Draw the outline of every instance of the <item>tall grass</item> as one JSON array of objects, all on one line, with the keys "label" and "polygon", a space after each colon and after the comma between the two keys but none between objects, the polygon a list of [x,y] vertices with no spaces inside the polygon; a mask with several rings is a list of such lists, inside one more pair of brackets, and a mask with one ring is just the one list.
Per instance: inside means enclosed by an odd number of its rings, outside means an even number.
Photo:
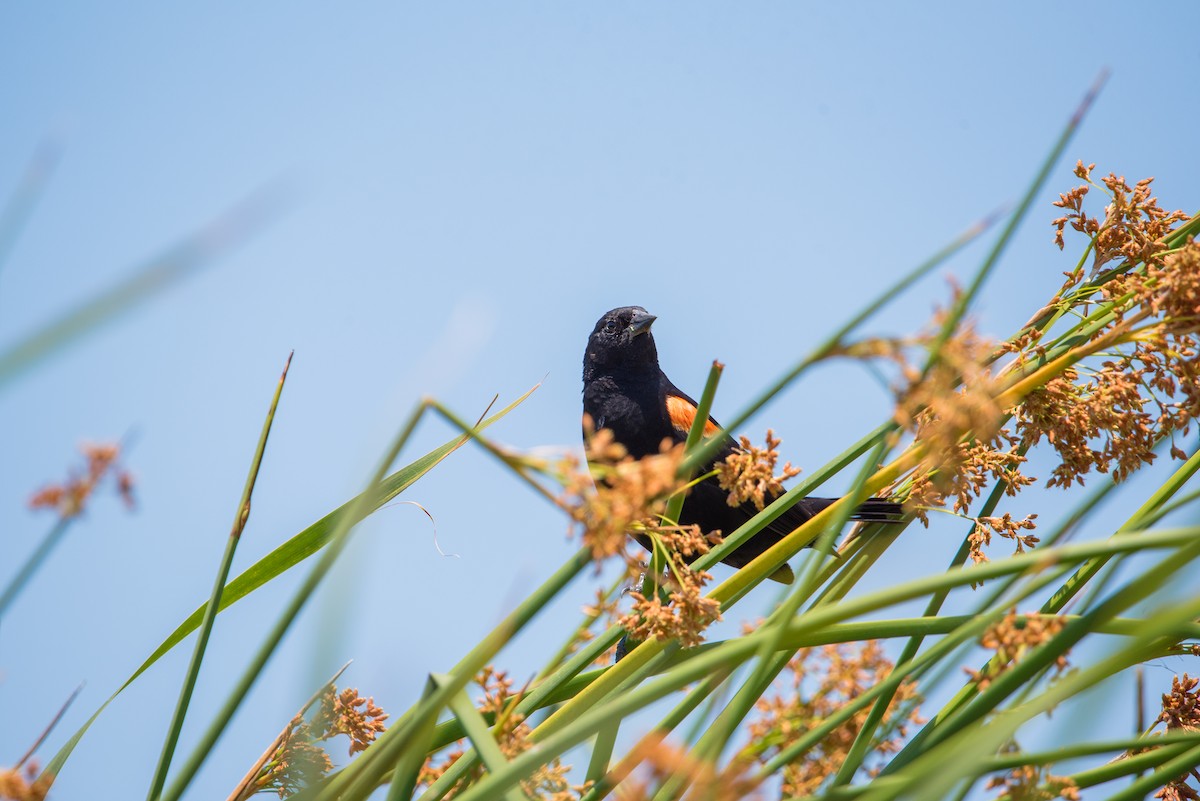
[{"label": "tall grass", "polygon": [[[419,403],[358,494],[231,580],[227,576],[283,383],[278,387],[211,597],[175,630],[109,700],[195,631],[196,644],[157,767],[147,766],[148,800],[182,798],[279,643],[360,522],[469,442],[481,446],[563,512],[582,547],[451,668],[431,671],[423,695],[389,716],[355,693],[324,686],[261,754],[246,754],[248,772],[229,797],[245,799],[261,789],[304,799],[517,799],[958,798],[988,794],[1010,798],[1192,798],[1200,755],[1200,707],[1195,680],[1177,676],[1140,734],[1093,740],[1085,729],[1036,752],[1019,745],[1055,708],[1093,695],[1165,654],[1200,654],[1200,595],[1180,591],[1200,554],[1200,526],[1161,527],[1164,516],[1195,503],[1200,450],[1184,450],[1200,405],[1195,333],[1200,327],[1200,217],[1162,212],[1144,184],[1097,178],[1079,164],[1080,189],[1063,193],[1061,229],[1076,230],[1080,261],[1055,296],[1030,304],[1027,325],[995,343],[973,333],[969,314],[985,281],[1004,268],[1003,254],[1091,101],[1090,95],[1042,164],[971,280],[922,333],[892,338],[862,338],[856,332],[887,303],[987,227],[976,226],[900,280],[791,366],[729,423],[733,431],[816,364],[833,357],[882,361],[895,366],[896,412],[770,503],[742,527],[682,558],[677,520],[688,487],[718,445],[697,426],[683,449],[634,464],[607,448],[600,432],[589,446],[594,474],[567,453],[559,460],[508,449],[489,440],[486,428],[527,398],[471,423],[433,400]],[[311,558],[317,557],[186,758],[174,755],[208,634],[227,607]],[[563,590],[597,560],[636,563],[625,536],[632,526],[658,544],[633,604],[618,595],[628,576],[608,586],[528,685],[518,688],[496,665],[505,647],[541,610],[563,602]],[[851,509],[863,498],[882,493],[906,501],[910,524],[946,507],[964,519],[963,542],[950,564],[867,591],[864,579],[905,533],[901,525],[847,528]],[[825,509],[718,585],[705,572],[806,495],[841,473],[850,487],[846,499]],[[119,289],[0,357],[0,385],[146,293]],[[1077,498],[1073,509],[1058,519],[1016,519],[1002,510],[1030,481],[1021,470],[1035,451],[1054,464],[1051,482]],[[791,562],[801,568],[768,617],[739,635],[708,642],[707,625]],[[108,701],[60,749],[36,783],[6,772],[0,796],[42,798]],[[462,435],[392,472],[416,427],[431,413],[456,424]],[[6,581],[0,616],[58,543],[74,516],[65,504],[42,549]],[[1174,474],[1150,491],[1123,480],[1159,457],[1178,461]],[[350,738],[357,757],[333,771],[321,744],[339,734]],[[1101,501],[1134,493],[1136,511],[1123,522],[1101,517]],[[705,409],[719,389],[716,365],[700,402]],[[964,672],[963,663],[981,647],[993,655]],[[1085,525],[1107,537],[1076,542]],[[612,662],[613,647],[629,632],[622,659]],[[24,186],[17,210],[31,204]]]}]

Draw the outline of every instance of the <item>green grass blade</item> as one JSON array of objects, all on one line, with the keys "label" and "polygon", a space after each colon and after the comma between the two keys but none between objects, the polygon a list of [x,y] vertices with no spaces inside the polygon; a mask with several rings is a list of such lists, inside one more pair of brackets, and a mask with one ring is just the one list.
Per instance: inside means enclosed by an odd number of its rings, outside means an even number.
[{"label": "green grass blade", "polygon": [[[747,716],[781,671],[786,668],[794,652],[790,650],[781,650],[787,624],[816,589],[815,583],[822,554],[830,550],[836,534],[849,519],[851,512],[865,498],[862,489],[883,453],[886,444],[881,441],[866,460],[849,492],[849,500],[821,534],[798,584],[764,626],[759,629],[762,641],[754,670],[701,738],[693,753],[703,759],[716,763]],[[691,780],[687,775],[677,775],[663,785],[659,795],[664,799],[676,796]]]},{"label": "green grass blade", "polygon": [[[1178,546],[1200,529],[1191,527],[1132,535],[1120,535],[1099,543],[1086,543],[1022,554],[978,566],[972,570],[931,576],[911,581],[838,604],[810,610],[801,617],[804,622],[802,630],[817,629],[902,602],[924,597],[943,588],[960,586],[1016,573],[1040,572],[1047,563],[1078,563],[1099,555]],[[538,743],[570,725],[572,721],[587,718],[602,700],[607,699],[606,710],[612,712],[615,705],[623,704],[631,692],[616,698],[615,690],[636,675],[644,675],[646,667],[666,646],[658,640],[650,640],[634,648],[629,654],[554,713],[532,732],[531,739]],[[757,646],[757,639],[744,637],[742,645]]]},{"label": "green grass blade", "polygon": [[[904,789],[920,789],[922,797],[933,797],[978,772],[979,766],[995,749],[1012,738],[1019,728],[1034,717],[1045,713],[1072,697],[1095,687],[1112,676],[1155,656],[1157,642],[1173,638],[1178,625],[1192,623],[1200,612],[1200,600],[1191,599],[1184,603],[1156,609],[1147,616],[1145,624],[1130,640],[1126,646],[1096,663],[1063,676],[1038,696],[1018,706],[999,711],[976,725],[969,736],[951,737],[921,752],[915,759],[898,769],[894,768],[895,760],[887,767],[882,775],[903,780],[899,787],[888,785],[886,793],[883,786],[864,794],[864,798],[884,800],[904,794]],[[1182,544],[1180,556],[1193,555],[1197,551],[1195,542]],[[1144,576],[1140,576],[1127,586],[1132,590]],[[1015,669],[1020,669],[1022,663],[1018,662]]]},{"label": "green grass blade", "polygon": [[[393,773],[391,786],[387,796],[387,801],[405,801],[412,798],[428,748],[430,740],[436,733],[436,716],[430,715],[420,722],[413,733],[413,743],[399,761]],[[450,683],[447,678],[429,674],[423,701],[427,700],[437,691]],[[454,720],[465,733],[465,727],[460,716]]]},{"label": "green grass blade", "polygon": [[[719,562],[805,497],[809,495],[831,477],[865,454],[890,432],[894,424],[886,423],[875,429],[830,462],[815,471],[790,489],[736,530],[728,534],[720,544],[692,563],[693,568],[706,570]],[[748,566],[734,574],[735,581],[728,589],[730,599],[738,599],[753,586],[780,566],[776,565],[770,569],[760,564],[751,573],[747,573]]]},{"label": "green grass blade", "polygon": [[[579,674],[598,659],[600,655],[617,642],[624,630],[617,626],[613,626],[584,645],[561,666],[544,679],[536,682],[518,703],[515,711],[527,717],[533,712],[575,697],[579,690],[588,685],[607,670],[594,671],[584,679]],[[446,772],[421,797],[421,801],[438,801],[477,763],[478,755],[469,749],[461,758],[448,768]]]},{"label": "green grass blade", "polygon": [[[874,705],[856,736],[846,757],[835,776],[831,786],[847,785],[860,768],[867,754],[876,731],[894,697],[889,695],[879,699]],[[998,482],[976,516],[990,516],[999,504],[1004,494],[1003,484]],[[947,570],[954,570],[962,567],[966,562],[970,549],[969,537],[974,528],[972,524]],[[948,595],[948,590],[932,594],[923,613],[928,617],[936,617]],[[924,638],[920,636],[913,636],[905,646],[896,664],[902,664],[912,659],[918,651]]]},{"label": "green grass blade", "polygon": [[436,718],[431,715],[426,717],[414,728],[411,746],[405,751],[393,772],[390,788],[386,797],[387,801],[409,801],[413,796],[428,749],[430,738],[436,734]]},{"label": "green grass blade", "polygon": [[540,610],[591,563],[589,548],[582,548],[575,554],[503,620],[447,673],[454,681],[439,689],[439,693],[406,712],[396,723],[379,737],[373,746],[321,788],[321,794],[344,799],[367,798],[403,755],[411,739],[411,728],[428,715],[436,716],[452,694],[458,692],[486,666],[512,637],[519,633]]},{"label": "green grass blade", "polygon": [[[793,651],[799,648],[876,639],[952,635],[954,639],[937,645],[939,652],[921,655],[918,659],[936,663],[941,654],[952,652],[960,643],[974,640],[1000,613],[995,613],[992,617],[971,615],[945,616],[934,618],[904,618],[825,625],[815,629],[790,624],[781,644],[782,650]],[[658,725],[647,736],[665,736],[702,703],[725,679],[727,673],[715,668],[718,672],[711,673]],[[532,686],[516,711],[525,714],[560,703],[574,696],[608,669],[604,668],[579,676],[548,694],[543,692],[535,705],[524,705],[534,692],[545,689],[538,685]],[[716,649],[734,647],[743,657],[754,653],[754,648],[732,641],[712,643],[677,653],[663,671],[709,654]],[[1096,626],[1095,633],[1132,638],[1144,630],[1148,620],[1132,618],[1117,618]],[[871,703],[885,687],[875,687],[855,705],[840,710],[830,726],[815,732],[817,742],[831,730],[849,719],[857,709]],[[438,726],[432,749],[439,749],[466,735],[460,723],[453,720]],[[623,761],[608,774],[604,783],[586,797],[586,801],[596,801],[636,765]],[[443,797],[445,791],[457,783],[456,779],[445,783],[440,780],[420,798],[426,800]],[[1179,624],[1172,629],[1179,637],[1200,638],[1200,623]],[[765,777],[807,749],[781,753],[764,772]],[[899,668],[887,681],[897,682],[906,677]],[[473,752],[469,752],[449,770],[454,771]],[[1078,616],[1067,616],[1069,622]]]},{"label": "green grass blade", "polygon": [[[538,672],[532,683],[536,684],[542,681],[559,669],[571,655],[574,648],[581,645],[576,635],[579,632],[590,629],[600,617],[601,611],[597,610],[595,614],[587,613],[579,625],[542,669]],[[621,574],[607,587],[597,604],[604,604],[620,593],[627,580],[626,576]]]},{"label": "green grass blade", "polygon": [[[1141,573],[1094,610],[1070,622],[1054,637],[1036,648],[989,684],[986,690],[959,696],[922,729],[889,764],[883,774],[888,774],[922,758],[938,745],[966,727],[976,724],[998,707],[1001,702],[1093,630],[1097,624],[1117,615],[1121,611],[1147,598],[1171,576],[1200,556],[1200,541],[1181,544],[1178,550],[1152,568]],[[1147,624],[1146,631],[1152,631],[1156,624]]]},{"label": "green grass blade", "polygon": [[[540,746],[513,759],[505,770],[491,775],[457,798],[461,801],[475,801],[506,789],[525,772],[593,736],[604,723],[616,717],[623,717],[717,671],[739,664],[758,651],[760,633],[754,633],[702,653],[665,672],[660,678],[614,695],[594,694],[579,705],[585,694],[602,683],[623,685],[640,666],[639,662],[626,669],[625,665],[641,656],[641,663],[648,662],[663,646],[654,640],[643,643],[534,730],[530,738]],[[1082,562],[1100,553],[1130,552],[1159,548],[1197,547],[1198,526],[1136,535],[1122,535],[1102,542],[1063,546],[1035,554],[1026,553],[979,566],[976,570],[929,576],[837,604],[807,612],[795,622],[791,634],[798,636],[819,632],[836,623],[926,595],[941,588],[1023,572],[1038,573],[1048,561]],[[1183,622],[1172,618],[1161,625],[1176,630]],[[874,689],[862,695],[868,704],[876,698]],[[969,626],[986,625],[987,619],[975,618]],[[982,627],[970,632],[977,637]]]},{"label": "green grass blade", "polygon": [[[1146,519],[1167,503],[1200,469],[1200,448],[1189,459],[1181,465],[1169,479],[1153,493],[1122,527],[1118,529],[1118,533],[1133,530],[1141,527]],[[1052,612],[1060,610],[1087,585],[1090,580],[1107,564],[1107,558],[1099,557],[1080,568],[1044,606],[1044,611]]]},{"label": "green grass blade", "polygon": [[[497,742],[490,732],[488,725],[465,692],[461,690],[450,698],[449,705],[451,710],[462,724],[463,728],[488,771],[499,770],[508,765],[508,760],[501,751]],[[526,801],[523,793],[517,788],[512,788],[504,794],[505,801]],[[398,801],[403,796],[396,796]]]},{"label": "green grass blade", "polygon": [[199,770],[296,618],[343,551],[356,524],[365,517],[365,510],[377,504],[387,470],[396,459],[428,407],[426,403],[420,403],[396,436],[367,483],[365,490],[354,500],[355,506],[338,523],[329,545],[285,606],[273,626],[189,757],[162,798],[166,801],[178,801]]},{"label": "green grass blade", "polygon": [[[685,453],[695,450],[703,439],[716,389],[723,371],[723,365],[714,359],[685,442]],[[665,598],[668,592],[659,585],[667,568],[666,556],[656,542],[651,551],[651,558],[642,582],[641,591],[643,597],[650,598],[657,594]],[[678,492],[668,500],[665,515],[668,525],[678,524],[685,499],[685,492]],[[685,482],[690,482],[695,469],[685,462],[680,465],[678,478]],[[717,432],[713,438],[717,440],[723,440],[724,436],[723,432]]]},{"label": "green grass blade", "polygon": [[[957,651],[962,645],[977,640],[986,628],[1002,616],[998,611],[991,614],[958,618],[951,629],[946,632],[947,636],[923,653],[904,663],[899,663],[884,681],[842,706],[832,715],[781,750],[765,764],[758,774],[758,778],[765,781],[771,775],[816,746],[834,731],[846,723],[861,709],[871,704],[879,704],[885,699],[891,700],[903,681],[914,680],[933,670],[941,660]],[[924,628],[924,634],[933,634],[933,628]],[[873,638],[866,635],[860,639]]]},{"label": "green grass blade", "polygon": [[[723,371],[723,365],[714,359],[704,389],[698,401],[696,414],[689,429],[685,444],[685,453],[691,453],[703,440],[705,427],[708,421],[716,389]],[[684,493],[678,493],[668,501],[666,513],[667,520],[677,524],[685,498]],[[681,467],[680,479],[690,481],[696,468],[685,463]],[[720,440],[725,436],[723,432],[718,432],[714,438]],[[642,591],[644,595],[650,591],[645,585]]]},{"label": "green grass blade", "polygon": [[236,510],[235,516],[210,597],[205,609],[194,649],[151,783],[147,798],[153,801],[161,794],[187,711],[218,610],[222,593],[230,571],[236,549],[249,518],[253,492],[264,455],[277,408],[286,380],[293,354],[289,354],[271,401],[254,453],[244,489]]},{"label": "green grass blade", "polygon": [[620,728],[620,720],[614,720],[604,727],[597,733],[585,775],[585,781],[595,787],[603,782],[608,771]]},{"label": "green grass blade", "polygon": [[1026,765],[1051,765],[1071,759],[1099,754],[1110,753],[1118,756],[1124,752],[1161,746],[1181,744],[1187,746],[1200,746],[1200,732],[1178,730],[1148,737],[1142,736],[1115,740],[1080,743],[1042,752],[1021,752],[1001,755],[989,760],[984,772],[998,771]]},{"label": "green grass blade", "polygon": [[[1142,527],[1151,515],[1173,497],[1200,467],[1200,450],[1179,467],[1169,480],[1155,491],[1152,495],[1117,531],[1114,537],[1123,536]],[[1055,614],[1061,611],[1113,557],[1114,553],[1101,553],[1080,565],[1041,608],[1042,614]],[[967,684],[947,703],[892,761],[895,766],[903,765],[920,748],[925,737],[929,736],[943,722],[959,714],[977,696],[975,684]],[[1080,514],[1091,508],[1108,492],[1102,489],[1084,501]],[[997,663],[994,657],[981,670],[988,671]],[[1068,522],[1074,521],[1078,515],[1072,515]]]},{"label": "green grass blade", "polygon": [[[1087,788],[1136,774],[1140,774],[1146,770],[1155,768],[1167,761],[1195,747],[1195,740],[1179,742],[1172,742],[1175,736],[1191,733],[1175,732],[1169,732],[1151,740],[1141,742],[1140,747],[1150,749],[1139,753],[1128,755],[1121,755],[1113,761],[1098,767],[1078,772],[1070,776],[1080,789]],[[1197,737],[1192,733],[1191,738]]]}]

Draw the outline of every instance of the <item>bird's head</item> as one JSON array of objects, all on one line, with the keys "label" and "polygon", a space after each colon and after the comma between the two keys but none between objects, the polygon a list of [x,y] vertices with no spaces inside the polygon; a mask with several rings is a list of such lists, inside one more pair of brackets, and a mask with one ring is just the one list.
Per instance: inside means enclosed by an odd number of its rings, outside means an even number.
[{"label": "bird's head", "polygon": [[656,347],[650,329],[656,318],[639,305],[613,309],[602,316],[596,324],[589,338],[584,361],[585,378],[599,370],[636,371],[642,369],[657,369],[658,364]]}]

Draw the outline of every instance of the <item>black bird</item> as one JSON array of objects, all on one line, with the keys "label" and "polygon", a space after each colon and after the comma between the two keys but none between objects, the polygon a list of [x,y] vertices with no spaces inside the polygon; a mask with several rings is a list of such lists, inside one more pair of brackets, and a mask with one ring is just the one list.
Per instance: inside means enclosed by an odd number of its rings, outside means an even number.
[{"label": "black bird", "polygon": [[[591,417],[596,430],[609,428],[615,438],[635,459],[657,453],[665,437],[684,443],[697,412],[697,402],[675,386],[660,368],[655,343],[649,328],[657,318],[638,305],[613,309],[598,320],[589,338],[583,364],[583,412]],[[693,487],[682,508],[681,525],[698,524],[704,532],[719,530],[728,536],[758,512],[750,501],[734,508],[727,504],[728,495],[712,477]],[[837,499],[805,497],[725,558],[724,564],[742,567]],[[876,497],[867,500],[851,515],[854,520],[876,522],[901,522],[902,505]],[[723,460],[740,448],[731,437],[725,436],[722,448],[700,473],[712,471],[712,463]],[[794,576],[786,563],[770,577],[789,584]],[[713,434],[720,426],[710,417],[705,426],[705,434]]]}]

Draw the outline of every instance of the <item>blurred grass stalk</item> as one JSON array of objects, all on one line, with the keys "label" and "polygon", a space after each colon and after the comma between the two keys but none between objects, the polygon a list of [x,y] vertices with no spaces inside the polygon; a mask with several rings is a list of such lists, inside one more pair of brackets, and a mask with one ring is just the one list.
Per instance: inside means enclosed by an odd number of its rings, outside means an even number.
[{"label": "blurred grass stalk", "polygon": [[[191,274],[211,264],[260,231],[283,211],[285,195],[278,185],[261,188],[132,273],[127,279],[120,281],[0,351],[0,391],[30,369],[53,360],[72,345],[105,324],[115,321]],[[0,269],[4,266],[27,224],[33,210],[48,187],[49,180],[62,155],[62,147],[49,138],[38,147],[19,184],[0,213]],[[53,552],[77,518],[74,514],[61,516],[18,570],[11,576],[0,594],[0,618]]]}]

